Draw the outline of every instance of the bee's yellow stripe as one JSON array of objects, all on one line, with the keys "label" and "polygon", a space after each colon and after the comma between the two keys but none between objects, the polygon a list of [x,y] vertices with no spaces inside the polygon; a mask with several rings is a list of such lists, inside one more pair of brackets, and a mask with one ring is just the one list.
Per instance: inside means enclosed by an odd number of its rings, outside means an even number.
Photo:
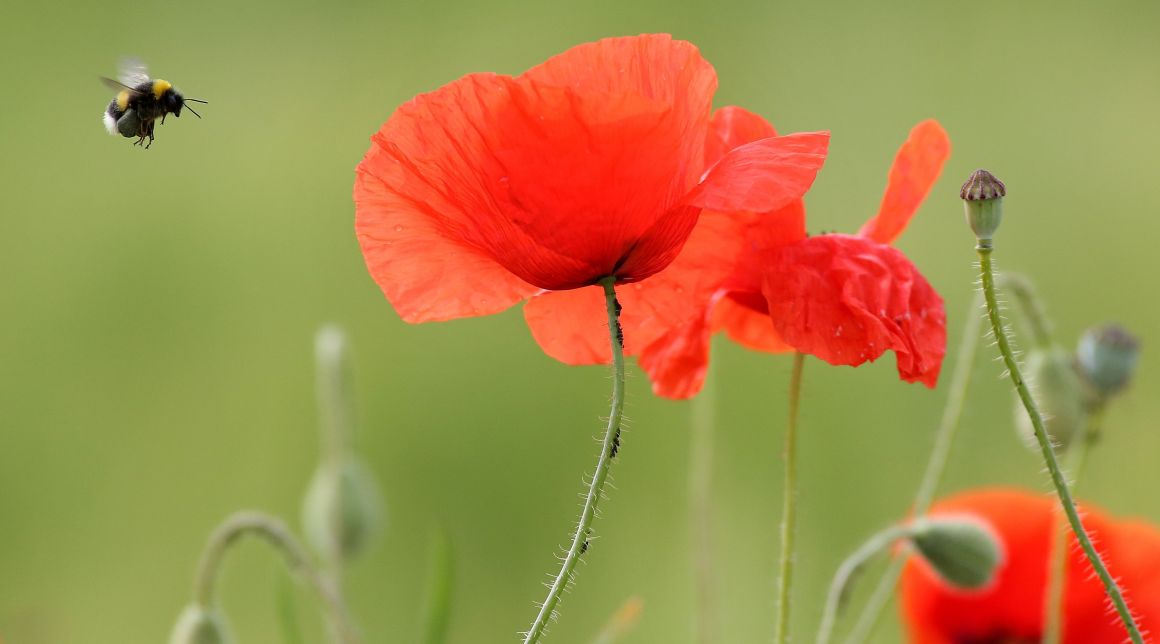
[{"label": "bee's yellow stripe", "polygon": [[156,79],[153,83],[153,92],[155,99],[160,99],[164,93],[172,88],[172,84],[164,80]]},{"label": "bee's yellow stripe", "polygon": [[117,108],[124,112],[127,109],[130,95],[129,91],[123,90],[117,94],[116,99]]}]

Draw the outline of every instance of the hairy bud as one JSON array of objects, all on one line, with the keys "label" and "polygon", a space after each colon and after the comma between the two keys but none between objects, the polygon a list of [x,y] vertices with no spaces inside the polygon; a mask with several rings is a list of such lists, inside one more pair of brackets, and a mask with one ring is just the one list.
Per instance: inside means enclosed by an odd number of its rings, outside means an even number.
[{"label": "hairy bud", "polygon": [[375,480],[367,467],[356,457],[348,455],[336,464],[325,462],[317,469],[305,496],[302,510],[304,528],[307,539],[320,553],[332,553],[344,560],[359,553],[378,532],[382,523],[381,499]]},{"label": "hairy bud", "polygon": [[1004,556],[1000,542],[986,523],[969,515],[955,516],[935,516],[916,519],[912,528],[910,539],[921,556],[944,581],[957,588],[975,590],[986,587],[993,581]]},{"label": "hairy bud", "polygon": [[1139,349],[1138,340],[1121,326],[1114,324],[1108,324],[1090,328],[1084,332],[1077,349],[1077,355],[1080,372],[1101,398],[1108,398],[1120,392],[1129,384],[1138,361]]}]

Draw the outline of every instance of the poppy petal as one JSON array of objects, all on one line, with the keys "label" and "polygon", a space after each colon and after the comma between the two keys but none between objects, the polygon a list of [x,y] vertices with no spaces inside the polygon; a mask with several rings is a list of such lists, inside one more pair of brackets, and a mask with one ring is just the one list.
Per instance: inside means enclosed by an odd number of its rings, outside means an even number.
[{"label": "poppy petal", "polygon": [[563,363],[573,365],[606,364],[611,362],[607,316],[603,290],[601,286],[590,286],[585,288],[543,292],[531,298],[524,307],[525,320],[535,340],[546,354]]},{"label": "poppy petal", "polygon": [[645,347],[637,361],[652,382],[654,395],[672,399],[688,399],[699,393],[703,386],[707,371],[710,354],[711,333],[708,322],[704,316],[699,316],[673,328],[661,339]]},{"label": "poppy petal", "polygon": [[763,139],[734,148],[722,157],[706,174],[703,180],[688,196],[687,203],[720,212],[767,212],[779,209],[804,195],[812,184],[826,157],[829,138],[829,132],[806,132]]},{"label": "poppy petal", "polygon": [[945,313],[941,298],[900,251],[864,238],[837,234],[813,237],[770,251],[763,288],[775,329],[790,346],[834,364],[855,366],[876,359],[889,349],[896,353],[899,377],[909,382],[921,382],[929,387],[935,386],[945,350]]},{"label": "poppy petal", "polygon": [[383,189],[377,178],[361,172],[356,179],[354,194],[357,205],[356,230],[370,274],[402,319],[410,324],[492,314],[508,308],[538,290],[509,271],[484,252],[466,243],[436,219],[427,217],[417,210],[401,203],[397,194]]},{"label": "poppy petal", "polygon": [[503,171],[496,200],[512,223],[538,244],[584,264],[585,271],[534,282],[549,289],[574,288],[613,274],[624,279],[642,279],[663,268],[676,254],[695,223],[698,212],[679,201],[698,180],[703,169],[704,146],[717,74],[694,46],[663,34],[624,38],[613,38],[578,46],[517,77],[512,110],[497,124],[505,139],[494,153]]},{"label": "poppy petal", "polygon": [[[770,353],[783,353],[795,351],[793,347],[786,343],[777,332],[767,310],[759,310],[741,303],[730,295],[720,299],[713,308],[712,331],[723,330],[730,339],[740,345],[752,350]],[[765,305],[764,299],[760,304]]]},{"label": "poppy petal", "polygon": [[899,150],[889,173],[887,187],[883,196],[878,214],[864,225],[858,234],[883,244],[892,243],[905,229],[910,219],[930,192],[950,154],[950,143],[946,132],[936,120],[931,119],[921,122],[912,129],[906,141]]},{"label": "poppy petal", "polygon": [[706,140],[705,166],[711,166],[716,163],[731,150],[742,145],[759,140],[778,136],[775,128],[763,117],[738,106],[725,106],[715,111],[711,118],[709,135]]},{"label": "poppy petal", "polygon": [[705,136],[717,76],[693,45],[663,35],[601,41],[572,49],[516,78],[492,74],[472,74],[399,107],[376,136],[358,172],[379,180],[361,185],[385,194],[386,205],[429,220],[440,235],[489,256],[525,282],[546,290],[581,288],[613,273],[625,279],[641,279],[659,270],[676,255],[699,213],[680,200],[702,175]]},{"label": "poppy petal", "polygon": [[[398,108],[373,138],[371,146],[357,170],[354,198],[356,205],[356,231],[373,277],[405,320],[416,322],[482,314],[502,310],[537,290],[525,279],[544,273],[583,271],[583,264],[540,246],[503,217],[496,206],[490,183],[503,170],[495,166],[491,124],[510,101],[512,79],[492,74],[474,74],[418,97]],[[521,263],[533,267],[527,270],[512,270]]]}]

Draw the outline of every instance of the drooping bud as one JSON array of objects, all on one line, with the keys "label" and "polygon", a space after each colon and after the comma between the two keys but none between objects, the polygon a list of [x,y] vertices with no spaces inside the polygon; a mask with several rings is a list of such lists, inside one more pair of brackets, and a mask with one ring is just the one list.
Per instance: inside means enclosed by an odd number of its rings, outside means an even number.
[{"label": "drooping bud", "polygon": [[234,641],[227,628],[223,618],[217,610],[205,608],[197,604],[191,604],[184,609],[177,622],[169,640],[170,644],[230,644]]},{"label": "drooping bud", "polygon": [[945,582],[957,588],[975,590],[986,587],[993,581],[1004,556],[1002,545],[992,529],[981,520],[970,515],[919,517],[912,525],[910,539],[921,556]]},{"label": "drooping bud", "polygon": [[964,203],[967,222],[979,241],[990,241],[1002,220],[1002,200],[1006,193],[1005,185],[987,170],[979,169],[972,173],[961,189],[960,196]]},{"label": "drooping bud", "polygon": [[[1073,441],[1082,436],[1087,427],[1091,396],[1080,375],[1073,356],[1061,348],[1055,347],[1047,350],[1035,349],[1030,351],[1024,367],[1024,376],[1043,419],[1044,426],[1050,439],[1059,451],[1066,450]],[[1014,420],[1018,434],[1029,447],[1037,451],[1039,448],[1030,419],[1020,400],[1015,398]]]},{"label": "drooping bud", "polygon": [[1122,391],[1129,383],[1138,361],[1139,343],[1137,339],[1121,326],[1114,323],[1088,328],[1081,337],[1077,350],[1077,355],[1080,372],[1101,398],[1108,398]]},{"label": "drooping bud", "polygon": [[361,552],[378,532],[383,524],[381,496],[374,478],[369,469],[353,455],[347,455],[338,462],[326,461],[316,470],[304,499],[302,512],[305,535],[312,546],[325,555],[333,555],[345,560]]}]

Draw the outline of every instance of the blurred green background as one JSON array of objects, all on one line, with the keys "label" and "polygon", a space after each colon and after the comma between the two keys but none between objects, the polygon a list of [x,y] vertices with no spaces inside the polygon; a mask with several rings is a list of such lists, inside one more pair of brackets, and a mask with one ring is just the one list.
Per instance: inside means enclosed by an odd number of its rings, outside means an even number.
[{"label": "blurred green background", "polygon": [[[518,308],[489,318],[416,326],[402,324],[366,274],[352,231],[351,179],[370,136],[400,102],[472,71],[518,72],[575,44],[610,35],[665,31],[695,42],[720,73],[717,105],[738,104],[768,116],[781,130],[832,129],[832,153],[809,198],[810,229],[853,231],[877,208],[890,159],[912,125],[931,115],[942,120],[954,143],[953,156],[933,194],[899,243],[946,298],[953,346],[974,288],[972,240],[963,223],[957,185],[984,164],[1008,183],[1007,219],[997,241],[999,265],[1034,277],[1066,345],[1089,323],[1117,319],[1143,335],[1146,350],[1134,389],[1109,412],[1107,441],[1095,452],[1083,495],[1115,511],[1160,519],[1157,415],[1160,363],[1151,353],[1160,316],[1156,295],[1160,126],[1160,5],[1149,2],[832,3],[828,2],[344,3],[205,0],[124,5],[66,1],[0,7],[0,280],[0,633],[8,644],[162,642],[189,595],[195,563],[209,530],[234,509],[265,508],[297,524],[299,500],[318,457],[311,338],[322,322],[335,321],[348,329],[356,352],[361,451],[377,472],[388,505],[389,531],[349,573],[353,609],[372,642],[416,642],[425,562],[434,525],[448,526],[460,560],[452,642],[509,642],[528,624],[574,518],[609,393],[604,369],[563,367],[545,356],[530,338]],[[857,370],[808,362],[804,395],[799,573],[793,609],[795,639],[811,640],[827,581],[840,560],[869,533],[904,513],[920,475],[946,391],[899,383],[891,357]],[[686,533],[689,405],[655,399],[635,367],[629,382],[629,429],[591,552],[548,642],[586,643],[625,597],[643,598],[644,618],[626,642],[690,642],[693,593]],[[788,359],[751,353],[717,343],[719,425],[713,500],[721,642],[765,642],[771,634]],[[988,354],[975,364],[976,381],[944,490],[997,482],[1047,489],[1040,463],[1012,434],[1011,395]],[[191,96],[208,99],[202,119],[169,120],[148,152],[105,134],[99,117],[111,94],[97,82],[124,55],[138,55]],[[274,643],[278,563],[252,542],[230,556],[223,580],[224,603],[242,642]],[[303,620],[317,636],[316,618],[301,592]],[[879,640],[900,638],[893,614]]]}]

